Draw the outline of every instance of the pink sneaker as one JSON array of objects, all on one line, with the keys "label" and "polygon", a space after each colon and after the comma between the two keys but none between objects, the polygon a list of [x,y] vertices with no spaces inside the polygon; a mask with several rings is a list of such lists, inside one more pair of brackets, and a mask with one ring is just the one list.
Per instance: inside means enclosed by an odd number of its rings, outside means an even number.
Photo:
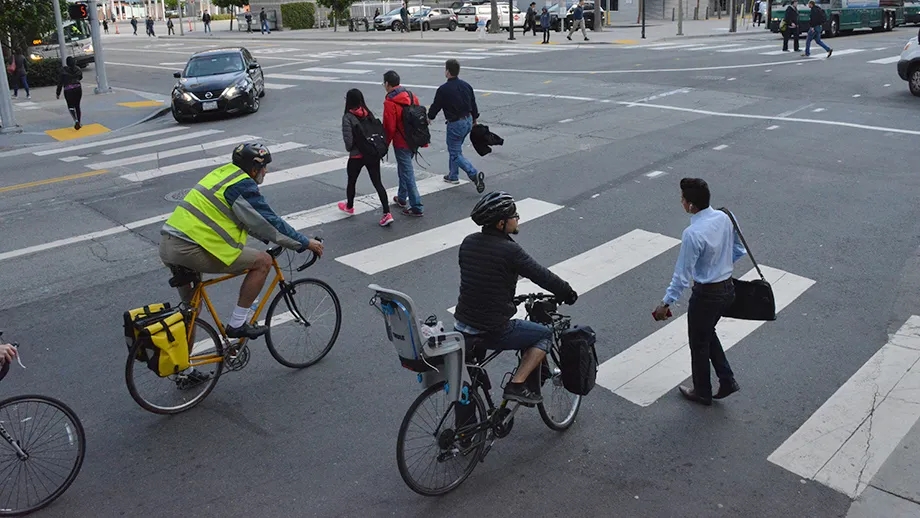
[{"label": "pink sneaker", "polygon": [[384,227],[390,225],[394,220],[391,214],[389,213],[385,213],[379,222],[380,226]]},{"label": "pink sneaker", "polygon": [[354,215],[354,208],[349,209],[346,202],[339,202],[338,204],[338,208],[342,211],[350,215]]}]

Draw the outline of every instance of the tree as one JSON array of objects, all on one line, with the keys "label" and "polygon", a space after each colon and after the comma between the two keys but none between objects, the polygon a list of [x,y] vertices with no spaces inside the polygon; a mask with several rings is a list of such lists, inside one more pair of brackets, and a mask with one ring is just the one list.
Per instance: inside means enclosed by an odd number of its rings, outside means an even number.
[{"label": "tree", "polygon": [[[25,52],[32,41],[47,32],[55,29],[55,20],[52,0],[0,0],[0,36],[9,35],[13,49]],[[63,18],[67,19],[67,7],[66,0],[59,0]],[[4,46],[7,40],[2,38]]]},{"label": "tree", "polygon": [[241,8],[246,5],[250,4],[249,0],[212,0],[212,4],[222,8],[227,8],[236,7]]},{"label": "tree", "polygon": [[490,28],[489,33],[498,33],[500,30],[500,21],[497,0],[491,0],[491,11]]},{"label": "tree", "polygon": [[332,10],[334,32],[337,32],[337,28],[339,20],[346,20],[350,18],[350,7],[354,2],[356,0],[316,0],[316,3],[321,6]]},{"label": "tree", "polygon": [[178,6],[178,0],[164,0],[164,2],[166,9],[171,10],[177,10]]}]

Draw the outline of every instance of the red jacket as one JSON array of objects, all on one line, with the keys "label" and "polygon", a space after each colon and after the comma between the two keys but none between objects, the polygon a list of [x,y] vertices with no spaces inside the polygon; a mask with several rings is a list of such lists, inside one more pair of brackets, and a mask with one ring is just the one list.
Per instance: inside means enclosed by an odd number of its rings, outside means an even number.
[{"label": "red jacket", "polygon": [[[409,105],[410,101],[410,97],[408,92],[404,87],[400,86],[387,94],[384,103],[383,118],[382,122],[384,127],[385,138],[388,146],[392,141],[394,149],[410,149],[404,138],[404,131],[402,117],[403,106]],[[420,104],[417,96],[413,93],[412,98],[414,106]]]}]

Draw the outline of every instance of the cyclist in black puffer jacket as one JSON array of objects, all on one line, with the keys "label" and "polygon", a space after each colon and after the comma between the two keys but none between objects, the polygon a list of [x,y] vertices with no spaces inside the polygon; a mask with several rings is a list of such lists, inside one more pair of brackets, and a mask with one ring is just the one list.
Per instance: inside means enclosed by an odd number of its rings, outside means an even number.
[{"label": "cyclist in black puffer jacket", "polygon": [[56,96],[59,100],[63,88],[64,96],[69,110],[74,120],[74,129],[79,130],[81,126],[81,115],[80,103],[82,96],[82,87],[80,82],[82,79],[82,70],[76,66],[75,58],[69,55],[66,59],[66,66],[62,67],[56,91]]},{"label": "cyclist in black puffer jacket", "polygon": [[542,396],[524,384],[529,374],[540,365],[552,345],[553,331],[545,325],[520,319],[512,319],[517,310],[513,302],[519,276],[526,277],[570,305],[576,301],[577,295],[570,285],[534,260],[509,235],[518,233],[518,215],[513,197],[505,192],[492,192],[484,196],[471,211],[471,219],[483,229],[466,237],[459,248],[460,282],[460,293],[455,313],[455,329],[465,334],[483,336],[489,348],[500,350],[525,350],[519,366],[504,392],[504,399],[527,404],[542,403]]}]

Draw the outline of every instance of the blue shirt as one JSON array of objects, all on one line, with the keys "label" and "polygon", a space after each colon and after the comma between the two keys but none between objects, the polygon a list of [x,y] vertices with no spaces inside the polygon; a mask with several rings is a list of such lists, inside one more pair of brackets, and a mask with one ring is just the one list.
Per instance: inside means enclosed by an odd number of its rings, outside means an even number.
[{"label": "blue shirt", "polygon": [[573,11],[573,20],[579,20],[583,19],[583,13],[584,9],[580,6],[576,6],[574,10]]},{"label": "blue shirt", "polygon": [[470,115],[474,119],[478,119],[479,115],[473,89],[468,83],[458,78],[450,78],[437,89],[434,99],[428,110],[428,118],[433,120],[442,109],[445,117],[448,121],[455,121]]},{"label": "blue shirt", "polygon": [[681,246],[672,279],[663,300],[664,304],[671,304],[680,298],[682,291],[690,285],[691,280],[704,284],[724,281],[731,277],[733,270],[733,263],[747,253],[736,232],[728,216],[724,212],[708,207],[691,216],[691,224],[683,231]]}]

